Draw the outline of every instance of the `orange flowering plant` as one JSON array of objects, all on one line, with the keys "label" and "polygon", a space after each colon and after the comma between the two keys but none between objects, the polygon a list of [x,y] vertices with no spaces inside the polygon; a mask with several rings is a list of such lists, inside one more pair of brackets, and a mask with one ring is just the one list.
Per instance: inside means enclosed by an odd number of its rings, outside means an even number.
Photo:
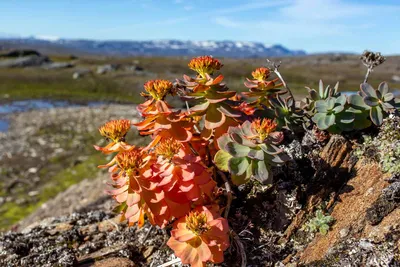
[{"label": "orange flowering plant", "polygon": [[[174,83],[166,80],[153,80],[145,83],[143,96],[147,100],[136,108],[144,119],[134,125],[130,120],[122,119],[108,122],[98,130],[110,142],[106,147],[94,147],[105,154],[114,154],[109,164],[98,166],[109,169],[111,190],[106,191],[117,201],[122,220],[127,220],[130,225],[144,226],[146,217],[151,224],[164,228],[172,227],[171,236],[167,244],[184,263],[194,266],[205,266],[207,262],[220,263],[224,261],[224,253],[230,245],[232,231],[229,226],[229,198],[232,194],[229,184],[239,185],[253,179],[265,184],[273,182],[272,167],[285,164],[288,158],[278,146],[285,138],[277,122],[276,112],[271,112],[273,101],[286,92],[278,78],[270,79],[271,71],[267,68],[258,68],[252,73],[253,79],[248,79],[244,85],[251,90],[244,97],[257,98],[252,102],[246,102],[242,95],[232,91],[222,82],[224,78],[222,74],[216,74],[223,66],[220,61],[210,56],[202,56],[190,60],[189,68],[197,73],[193,78],[185,75]],[[127,143],[125,136],[132,127],[137,127],[141,136],[151,136],[151,141],[146,147],[138,147]],[[178,97],[187,102],[187,108],[181,110],[172,108],[166,100],[167,95]],[[221,192],[225,192],[226,201],[221,200]]]}]

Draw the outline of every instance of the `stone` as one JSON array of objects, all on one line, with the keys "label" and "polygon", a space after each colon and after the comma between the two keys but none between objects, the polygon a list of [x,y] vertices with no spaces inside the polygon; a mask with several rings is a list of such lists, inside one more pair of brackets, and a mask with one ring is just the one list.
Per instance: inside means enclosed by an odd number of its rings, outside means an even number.
[{"label": "stone", "polygon": [[126,258],[122,258],[112,257],[113,258],[109,258],[98,261],[95,262],[93,266],[96,267],[134,267],[136,266],[134,262]]},{"label": "stone", "polygon": [[96,73],[99,74],[104,74],[110,72],[116,71],[119,67],[119,65],[115,64],[105,64],[107,65],[99,66],[98,65],[97,69]]},{"label": "stone", "polygon": [[47,64],[51,62],[49,58],[45,56],[31,55],[29,56],[19,57],[15,59],[0,60],[0,68],[14,68],[31,67],[40,66],[44,64]]},{"label": "stone", "polygon": [[74,64],[69,62],[54,62],[50,63],[42,65],[42,68],[47,70],[58,69],[70,68],[74,67]]}]

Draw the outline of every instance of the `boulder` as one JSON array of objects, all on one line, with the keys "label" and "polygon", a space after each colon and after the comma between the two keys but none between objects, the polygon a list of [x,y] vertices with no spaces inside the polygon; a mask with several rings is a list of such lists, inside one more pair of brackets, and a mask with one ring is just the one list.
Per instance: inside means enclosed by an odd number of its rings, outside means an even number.
[{"label": "boulder", "polygon": [[115,64],[106,64],[108,65],[98,66],[97,69],[96,73],[99,74],[104,74],[110,72],[116,71],[119,67],[119,65]]},{"label": "boulder", "polygon": [[42,65],[42,68],[49,70],[52,69],[58,69],[71,68],[75,65],[69,62],[53,62],[51,63],[50,63]]},{"label": "boulder", "polygon": [[88,75],[92,75],[94,73],[89,69],[81,69],[76,71],[75,71],[72,76],[73,79],[76,80]]},{"label": "boulder", "polygon": [[42,55],[37,51],[35,50],[25,49],[15,49],[17,50],[13,50],[0,54],[0,57],[6,57],[10,58],[21,57],[29,56],[33,55],[40,56]]},{"label": "boulder", "polygon": [[19,57],[15,59],[11,59],[3,60],[0,61],[0,68],[12,68],[31,67],[40,66],[44,64],[48,64],[51,63],[51,62],[49,58],[45,56],[35,55],[31,55],[29,56]]}]

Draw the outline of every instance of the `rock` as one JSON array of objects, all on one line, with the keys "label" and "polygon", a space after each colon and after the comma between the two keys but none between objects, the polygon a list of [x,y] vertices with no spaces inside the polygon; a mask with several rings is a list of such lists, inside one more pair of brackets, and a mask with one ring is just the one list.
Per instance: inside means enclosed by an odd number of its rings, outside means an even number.
[{"label": "rock", "polygon": [[[92,264],[101,264],[96,266],[148,266],[144,253],[149,257],[153,252],[145,248],[159,249],[164,244],[165,238],[162,229],[153,229],[145,241],[144,239],[150,227],[147,223],[140,231],[135,227],[129,228],[126,223],[120,223],[110,231],[100,233],[98,225],[106,221],[114,215],[110,212],[98,211],[91,211],[82,213],[73,213],[67,216],[51,217],[39,222],[34,226],[26,229],[20,233],[14,232],[0,233],[0,266],[92,266]],[[168,250],[167,255],[171,255],[172,251]],[[161,258],[165,263],[168,258]]]},{"label": "rock", "polygon": [[49,70],[52,69],[59,69],[70,68],[74,67],[74,64],[69,62],[52,62],[54,63],[50,63],[42,65],[42,68]]},{"label": "rock", "polygon": [[15,49],[17,50],[13,50],[0,54],[0,58],[3,57],[22,57],[34,55],[37,56],[41,56],[41,55],[38,51],[34,50],[26,49]]},{"label": "rock", "polygon": [[130,71],[136,72],[140,72],[144,71],[144,68],[140,66],[136,65],[130,65],[132,66],[127,66],[126,65],[125,70]]},{"label": "rock", "polygon": [[110,72],[116,71],[119,67],[119,65],[115,64],[106,64],[108,65],[98,66],[97,69],[96,73],[99,74],[104,74]]},{"label": "rock", "polygon": [[0,68],[15,68],[41,66],[41,65],[51,63],[50,59],[49,58],[45,56],[31,55],[32,56],[28,56],[20,57],[15,59],[1,60],[0,63]]},{"label": "rock", "polygon": [[103,260],[97,261],[95,262],[93,266],[96,267],[134,267],[136,266],[135,263],[130,260],[126,258],[122,258],[112,257],[113,258],[108,258]]},{"label": "rock", "polygon": [[77,70],[77,71],[73,73],[72,78],[76,80],[88,75],[92,75],[93,74],[91,70],[87,69],[80,69],[82,70]]},{"label": "rock", "polygon": [[386,187],[382,192],[381,196],[373,203],[371,207],[367,209],[366,214],[366,219],[371,225],[375,225],[381,222],[383,218],[389,214],[396,208],[400,206],[400,182],[395,182]]},{"label": "rock", "polygon": [[28,169],[28,172],[31,173],[37,173],[38,169],[39,168],[33,167],[32,167]]},{"label": "rock", "polygon": [[400,83],[400,76],[398,75],[393,75],[391,79],[392,79],[392,81],[396,83]]},{"label": "rock", "polygon": [[349,167],[347,161],[350,157],[351,145],[343,136],[337,135],[333,135],[329,141],[320,154],[320,158],[325,161],[329,168]]}]

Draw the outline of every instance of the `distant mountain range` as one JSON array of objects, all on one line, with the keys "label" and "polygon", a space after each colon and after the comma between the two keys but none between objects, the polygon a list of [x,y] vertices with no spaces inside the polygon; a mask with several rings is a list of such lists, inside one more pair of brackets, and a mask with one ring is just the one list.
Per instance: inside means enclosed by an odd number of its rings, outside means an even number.
[{"label": "distant mountain range", "polygon": [[306,55],[306,52],[302,50],[290,50],[281,45],[268,46],[264,44],[255,42],[223,41],[188,41],[170,40],[148,41],[104,41],[86,40],[60,39],[52,38],[51,40],[32,37],[27,38],[9,37],[0,35],[0,48],[6,49],[10,47],[17,47],[34,49],[52,51],[56,50],[64,52],[69,51],[72,53],[83,53],[118,56],[135,56],[139,55],[148,56],[186,56],[209,55],[224,57],[246,58],[253,57],[292,56]]}]

